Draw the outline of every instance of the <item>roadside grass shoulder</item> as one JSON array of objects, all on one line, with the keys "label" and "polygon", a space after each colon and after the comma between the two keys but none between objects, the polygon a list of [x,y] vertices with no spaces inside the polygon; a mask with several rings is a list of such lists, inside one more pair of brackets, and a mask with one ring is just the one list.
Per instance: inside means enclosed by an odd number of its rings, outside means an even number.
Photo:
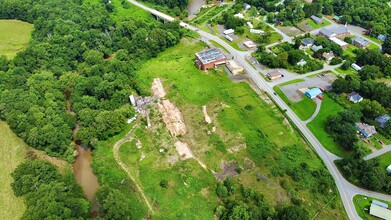
[{"label": "roadside grass shoulder", "polygon": [[370,206],[372,202],[374,199],[385,203],[391,206],[391,202],[390,201],[386,201],[374,198],[361,195],[357,195],[353,197],[353,202],[356,210],[359,216],[364,220],[375,220],[379,219],[375,217],[370,215],[369,212]]},{"label": "roadside grass shoulder", "polygon": [[0,152],[0,207],[0,215],[2,219],[6,219],[15,220],[21,218],[25,210],[25,206],[23,198],[15,196],[11,187],[11,184],[13,181],[11,174],[17,166],[25,160],[26,151],[27,145],[19,138],[14,134],[8,125],[4,122],[0,120],[0,145],[1,143]]},{"label": "roadside grass shoulder", "polygon": [[209,40],[210,43],[214,46],[225,51],[225,52],[229,53],[229,51],[227,49],[217,42],[213,40]]},{"label": "roadside grass shoulder", "polygon": [[322,105],[320,110],[317,116],[314,120],[307,124],[307,126],[315,136],[320,142],[322,146],[332,153],[338,156],[343,157],[350,156],[349,152],[345,151],[342,146],[336,143],[331,136],[327,133],[326,128],[326,121],[328,116],[339,114],[337,113],[345,109],[326,94],[324,94],[324,98],[322,101]]},{"label": "roadside grass shoulder", "polygon": [[5,55],[8,59],[12,59],[19,51],[23,51],[27,46],[31,36],[34,26],[28,23],[16,20],[0,20],[0,55]]}]

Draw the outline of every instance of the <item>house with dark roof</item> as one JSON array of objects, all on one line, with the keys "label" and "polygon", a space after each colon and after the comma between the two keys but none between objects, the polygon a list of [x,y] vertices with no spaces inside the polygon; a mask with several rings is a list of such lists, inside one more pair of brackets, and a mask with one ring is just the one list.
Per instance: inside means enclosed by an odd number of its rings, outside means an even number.
[{"label": "house with dark roof", "polygon": [[357,130],[366,138],[368,138],[372,136],[372,135],[377,133],[377,132],[374,126],[359,122],[360,123],[355,123]]},{"label": "house with dark roof", "polygon": [[226,60],[226,58],[224,55],[220,50],[216,48],[213,48],[211,49],[196,53],[195,56],[195,63],[198,69],[207,70],[213,68],[214,68],[218,65],[225,64]]},{"label": "house with dark roof", "polygon": [[379,40],[383,42],[386,40],[387,36],[382,34],[379,34],[377,38]]},{"label": "house with dark roof", "polygon": [[319,34],[317,34],[325,37],[329,39],[330,38],[335,37],[341,39],[342,39],[351,35],[351,34],[350,30],[346,27],[342,25],[332,28],[324,28],[320,29]]},{"label": "house with dark roof", "polygon": [[304,49],[309,48],[314,45],[315,41],[314,39],[310,38],[306,38],[301,40],[301,45],[302,43],[301,48]]},{"label": "house with dark roof", "polygon": [[324,21],[320,18],[314,15],[313,15],[309,18],[312,20],[317,24],[322,24],[323,22]]},{"label": "house with dark roof", "polygon": [[352,91],[354,92],[352,92],[349,94],[348,94],[347,98],[350,102],[357,103],[362,101],[363,99],[363,97],[359,95],[359,93]]},{"label": "house with dark roof", "polygon": [[364,49],[370,46],[370,45],[369,41],[366,40],[360,37],[356,37],[352,39],[352,43],[353,45],[358,47]]},{"label": "house with dark roof", "polygon": [[245,4],[244,2],[243,7],[245,10],[249,10],[251,7],[252,6],[246,3]]},{"label": "house with dark roof", "polygon": [[382,115],[375,118],[375,121],[378,123],[380,127],[384,128],[387,124],[391,117],[387,114],[383,115]]}]

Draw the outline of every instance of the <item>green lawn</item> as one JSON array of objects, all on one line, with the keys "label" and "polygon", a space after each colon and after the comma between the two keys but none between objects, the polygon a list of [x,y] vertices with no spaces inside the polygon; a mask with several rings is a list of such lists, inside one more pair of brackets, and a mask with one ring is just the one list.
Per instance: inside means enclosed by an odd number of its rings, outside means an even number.
[{"label": "green lawn", "polygon": [[111,16],[116,20],[126,18],[132,18],[138,20],[145,20],[143,21],[154,19],[148,11],[144,10],[139,7],[134,5],[127,1],[124,1],[126,6],[125,7],[121,4],[121,0],[111,0],[111,1],[114,6],[114,13],[111,13]]},{"label": "green lawn", "polygon": [[325,129],[326,121],[327,117],[331,115],[335,115],[344,108],[337,103],[326,94],[324,94],[324,98],[322,101],[322,105],[320,111],[317,116],[314,120],[307,124],[307,126],[324,147],[332,153],[338,156],[343,157],[350,155],[342,147],[335,143],[332,137],[327,133]]},{"label": "green lawn", "polygon": [[230,52],[224,47],[220,44],[213,40],[209,40],[210,43],[212,43],[212,45],[223,50],[228,53]]},{"label": "green lawn", "polygon": [[378,37],[374,37],[366,35],[362,35],[362,36],[375,42],[379,44],[383,44],[384,43],[376,38]]},{"label": "green lawn", "polygon": [[21,139],[16,136],[5,122],[0,121],[0,171],[0,212],[1,219],[20,219],[23,214],[25,209],[25,205],[22,198],[15,196],[11,187],[12,179],[11,174],[14,169],[21,163],[26,159],[24,159],[26,152],[26,145]]},{"label": "green lawn", "polygon": [[33,25],[28,23],[15,20],[0,20],[0,55],[4,55],[11,59],[15,56],[17,52],[24,50],[27,46],[31,36],[31,32],[33,31]]},{"label": "green lawn", "polygon": [[361,195],[357,195],[353,197],[353,200],[355,208],[359,216],[364,220],[375,220],[379,219],[369,214],[370,205],[374,199],[388,204],[390,207],[391,205],[391,201],[386,201],[374,198]]},{"label": "green lawn", "polygon": [[308,21],[307,21],[309,25],[315,29],[319,29],[320,28],[331,24],[330,22],[324,19],[323,20],[322,18],[323,22],[322,24],[316,24],[312,19],[308,19]]},{"label": "green lawn", "polygon": [[[189,133],[173,139],[168,135],[164,125],[162,125],[158,113],[151,116],[153,128],[148,130],[141,128],[136,131],[136,135],[144,146],[139,150],[134,149],[134,144],[126,145],[121,155],[131,167],[138,168],[139,180],[149,198],[158,208],[155,217],[160,218],[162,214],[171,218],[180,218],[185,216],[190,219],[213,219],[213,210],[216,204],[216,200],[214,188],[216,181],[210,172],[204,170],[192,159],[184,161],[179,161],[172,165],[167,165],[167,156],[178,156],[172,144],[177,139],[189,143],[191,149],[196,156],[206,164],[208,168],[218,172],[221,171],[220,165],[222,161],[234,161],[246,168],[245,158],[251,159],[254,163],[250,171],[241,173],[235,180],[264,194],[271,204],[290,203],[289,195],[295,194],[299,198],[303,198],[302,202],[313,217],[335,194],[333,193],[321,194],[312,191],[318,187],[318,179],[312,176],[310,172],[305,173],[306,177],[295,182],[286,173],[304,162],[313,170],[324,169],[324,165],[309,147],[305,145],[299,134],[287,124],[278,108],[274,105],[264,102],[251,88],[247,83],[232,83],[222,68],[205,72],[196,69],[194,65],[194,53],[205,49],[204,45],[184,38],[179,45],[168,49],[157,57],[144,63],[138,72],[140,89],[149,94],[152,80],[156,77],[160,77],[167,93],[166,97],[176,104],[181,111]],[[339,197],[334,204],[335,209],[328,206],[320,212],[323,219],[346,219]],[[208,112],[212,119],[212,125],[205,124],[202,112],[202,105],[207,105]],[[246,146],[233,153],[215,146],[215,138],[221,141],[224,149],[230,149],[239,146]],[[262,181],[258,181],[255,176],[258,172],[267,177],[272,184]],[[165,178],[169,184],[168,189],[163,189],[158,185]],[[214,136],[207,133],[213,126],[217,128]],[[140,150],[147,156],[139,162]],[[288,188],[284,188],[278,183],[284,179]],[[158,149],[166,149],[164,153],[160,153]]]},{"label": "green lawn", "polygon": [[366,49],[373,50],[379,50],[380,48],[376,45],[372,43],[370,43],[370,46]]},{"label": "green lawn", "polygon": [[356,54],[353,52],[358,49],[359,49],[359,48],[350,44],[349,44],[348,48],[343,51],[343,56],[349,55],[350,56],[354,58],[355,56],[356,58]]},{"label": "green lawn", "polygon": [[379,165],[382,169],[386,169],[391,163],[391,152],[387,152],[389,153],[386,153],[376,158],[379,158]]},{"label": "green lawn", "polygon": [[335,69],[338,73],[342,74],[343,75],[354,74],[357,72],[352,68],[350,66],[348,70],[343,70],[339,67]]}]

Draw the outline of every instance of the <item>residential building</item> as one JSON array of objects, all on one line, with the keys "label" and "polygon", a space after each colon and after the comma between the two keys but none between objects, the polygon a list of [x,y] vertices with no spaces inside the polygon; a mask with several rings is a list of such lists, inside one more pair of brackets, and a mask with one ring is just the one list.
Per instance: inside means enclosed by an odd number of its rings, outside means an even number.
[{"label": "residential building", "polygon": [[374,126],[363,123],[359,122],[361,123],[355,123],[357,130],[366,138],[368,138],[372,136],[372,135],[377,133],[377,132]]},{"label": "residential building", "polygon": [[299,66],[303,66],[307,64],[307,62],[303,59],[302,59],[296,64]]},{"label": "residential building", "polygon": [[381,202],[377,200],[372,200],[372,203],[370,203],[384,208],[388,208],[388,204],[383,202]]},{"label": "residential building", "polygon": [[246,3],[245,4],[244,2],[243,7],[245,10],[249,10],[251,7],[252,6]]},{"label": "residential building", "polygon": [[251,22],[247,22],[248,27],[251,29],[253,29],[253,26]]},{"label": "residential building", "polygon": [[322,91],[318,88],[314,88],[307,90],[305,93],[305,95],[311,99],[313,99],[322,94]]},{"label": "residential building", "polygon": [[348,94],[347,98],[350,102],[357,103],[362,101],[363,99],[363,97],[359,95],[359,93],[352,91],[354,92],[352,92],[349,94]]},{"label": "residential building", "polygon": [[329,52],[329,53],[324,52],[322,55],[323,59],[324,57],[327,62],[328,62],[332,60],[335,56],[334,56],[333,52]]},{"label": "residential building", "polygon": [[360,71],[362,68],[355,63],[354,63],[350,66],[357,71]]},{"label": "residential building", "polygon": [[314,45],[311,47],[311,50],[315,52],[321,49],[323,49],[323,46],[321,45],[318,46]]},{"label": "residential building", "polygon": [[377,217],[381,219],[390,220],[391,218],[391,210],[384,208],[374,204],[371,204],[369,214],[373,216]]},{"label": "residential building", "polygon": [[234,33],[234,29],[228,29],[223,32],[225,35],[232,34]]},{"label": "residential building", "polygon": [[277,70],[275,71],[274,71],[267,73],[267,74],[266,76],[270,79],[272,80],[277,79],[285,76],[279,71]]},{"label": "residential building", "polygon": [[347,49],[349,45],[346,42],[335,37],[332,37],[328,39],[330,40],[330,41],[337,44],[343,49]]},{"label": "residential building", "polygon": [[251,49],[257,48],[256,47],[257,45],[252,41],[246,41],[244,42],[243,43],[243,44],[246,48]]},{"label": "residential building", "polygon": [[238,13],[233,16],[241,19],[244,19],[244,15],[242,13]]},{"label": "residential building", "polygon": [[391,173],[391,163],[386,169],[388,173]]},{"label": "residential building", "polygon": [[263,34],[265,33],[265,31],[256,29],[250,29],[250,33]]},{"label": "residential building", "polygon": [[226,65],[227,67],[231,72],[234,76],[239,74],[243,72],[243,70],[244,70],[242,66],[238,65],[236,61],[232,60],[230,60],[226,62]]},{"label": "residential building", "polygon": [[313,20],[316,24],[322,24],[323,22],[322,18],[320,18],[314,15],[313,15],[310,17],[312,21]]},{"label": "residential building", "polygon": [[366,40],[362,38],[358,37],[356,37],[352,39],[352,44],[360,48],[364,49],[370,46],[370,43]]},{"label": "residential building", "polygon": [[329,39],[330,38],[335,37],[341,39],[342,39],[351,35],[351,34],[350,30],[346,27],[342,25],[340,25],[340,26],[332,28],[324,28],[320,29],[319,34],[317,34],[325,37]]},{"label": "residential building", "polygon": [[302,46],[301,44],[301,48],[305,49],[308,48],[312,47],[314,45],[315,41],[314,39],[310,38],[305,38],[307,39],[302,39],[301,42]]},{"label": "residential building", "polygon": [[379,40],[383,42],[386,40],[387,36],[382,34],[379,34],[377,38]]},{"label": "residential building", "polygon": [[230,41],[233,42],[235,40],[229,35],[225,35],[225,38]]},{"label": "residential building", "polygon": [[212,48],[195,54],[195,63],[198,68],[198,69],[207,70],[213,68],[214,68],[218,65],[225,64],[226,60],[226,58],[222,52],[218,49],[216,48]]},{"label": "residential building", "polygon": [[387,114],[383,115],[382,115],[375,118],[375,121],[378,123],[380,127],[384,128],[387,124],[391,117]]}]

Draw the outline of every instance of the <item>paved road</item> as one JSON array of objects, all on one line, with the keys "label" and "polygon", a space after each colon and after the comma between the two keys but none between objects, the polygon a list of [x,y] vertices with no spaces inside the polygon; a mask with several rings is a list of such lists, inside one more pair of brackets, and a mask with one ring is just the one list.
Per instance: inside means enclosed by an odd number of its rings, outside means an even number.
[{"label": "paved road", "polygon": [[370,160],[371,159],[379,156],[390,151],[391,151],[391,145],[388,145],[384,147],[383,148],[372,153],[368,155],[363,159],[368,160]]},{"label": "paved road", "polygon": [[[246,52],[241,52],[236,50],[224,41],[219,38],[183,22],[179,22],[181,26],[198,32],[203,39],[216,41],[232,54],[237,62],[244,67],[244,69],[248,75],[256,85],[270,95],[277,105],[286,110],[286,114],[309,141],[325,164],[330,173],[334,179],[349,219],[356,220],[361,219],[356,211],[352,200],[355,195],[360,194],[384,200],[391,201],[391,196],[362,189],[355,186],[346,181],[340,173],[333,161],[339,158],[338,157],[327,151],[306,126],[280,97],[274,95],[272,88],[250,64],[245,60]],[[147,7],[134,0],[127,0],[130,2],[150,12],[155,15],[157,15],[170,21],[175,20],[170,16],[166,15],[153,9]]]}]

